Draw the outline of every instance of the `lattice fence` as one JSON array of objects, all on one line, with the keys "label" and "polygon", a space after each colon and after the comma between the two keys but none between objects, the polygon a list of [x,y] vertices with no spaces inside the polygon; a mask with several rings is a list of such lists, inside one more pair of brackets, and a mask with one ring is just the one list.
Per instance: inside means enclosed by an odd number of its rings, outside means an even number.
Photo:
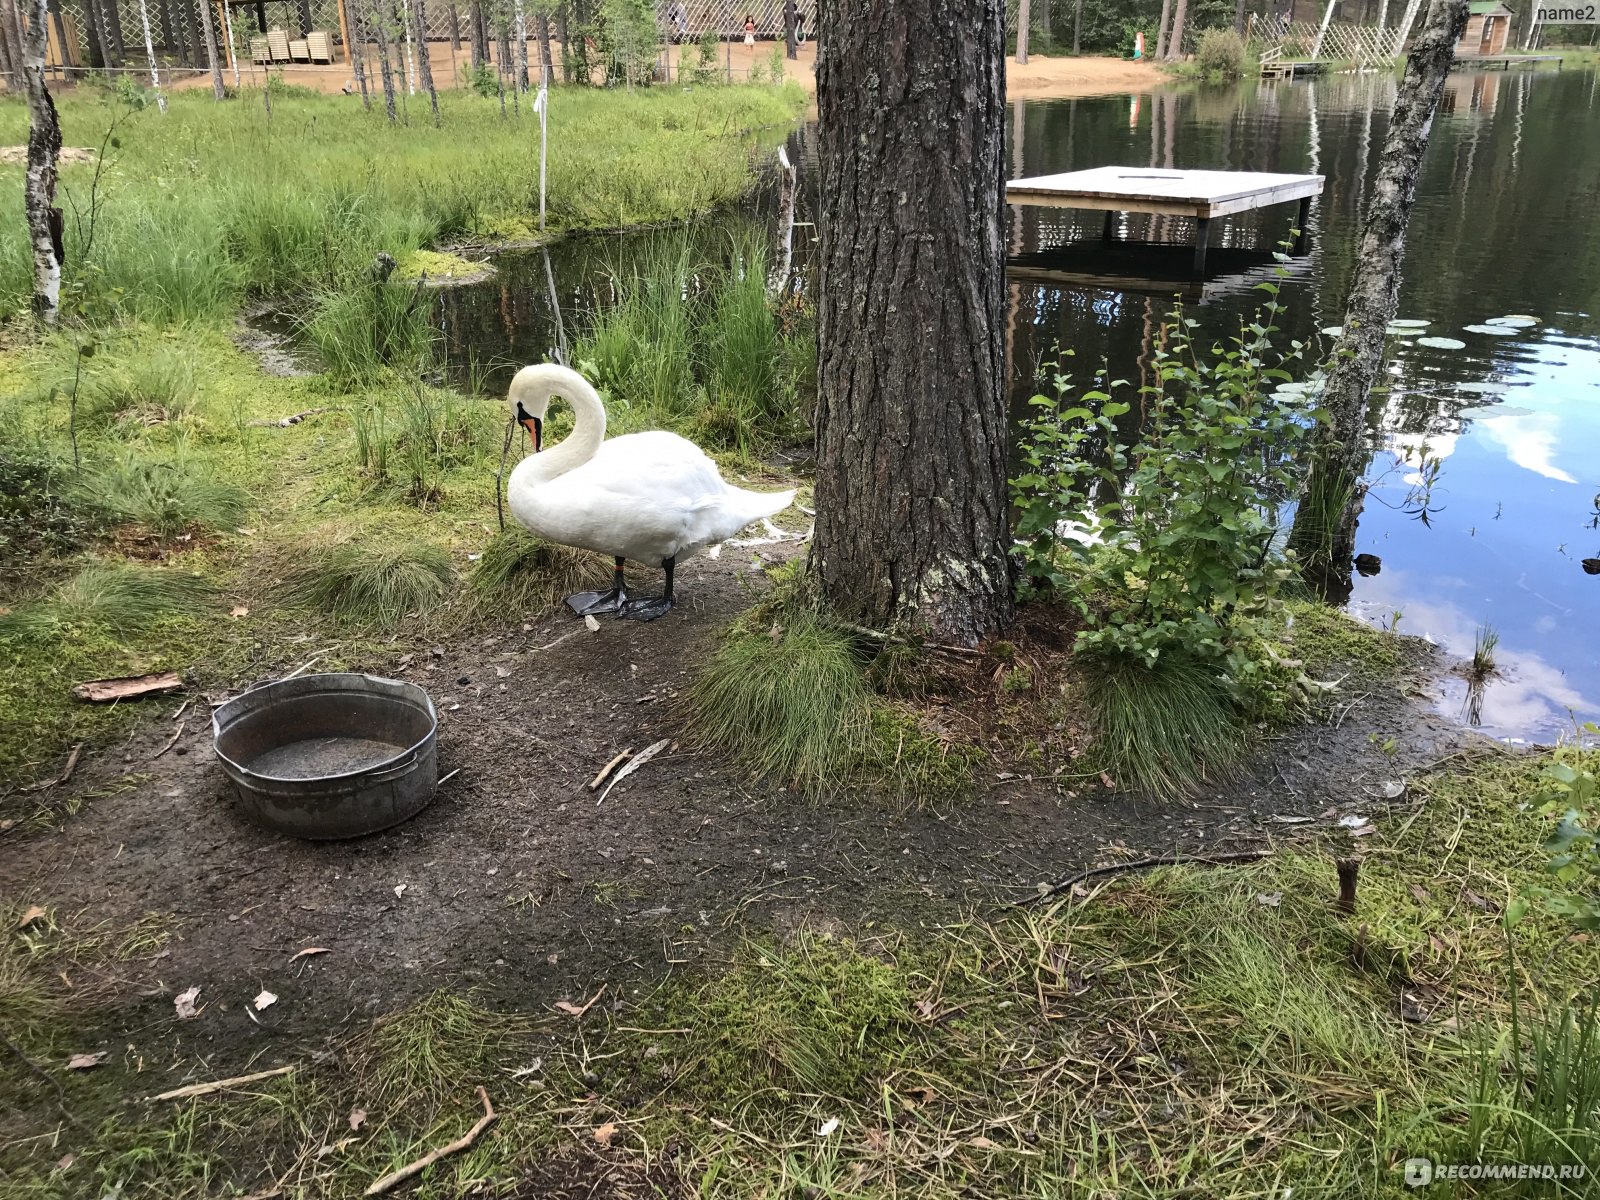
[{"label": "lattice fence", "polygon": [[[1333,23],[1328,27],[1315,56],[1320,59],[1352,62],[1363,66],[1374,65],[1397,57],[1402,52],[1403,29]],[[1278,50],[1278,56],[1290,59],[1308,59],[1318,44],[1319,22],[1286,22],[1268,18],[1253,19],[1249,31],[1249,39],[1258,54]]]}]

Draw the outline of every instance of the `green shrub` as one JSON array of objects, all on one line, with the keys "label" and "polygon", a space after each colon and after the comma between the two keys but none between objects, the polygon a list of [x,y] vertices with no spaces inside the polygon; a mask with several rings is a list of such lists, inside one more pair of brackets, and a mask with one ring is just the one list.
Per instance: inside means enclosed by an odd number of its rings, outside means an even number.
[{"label": "green shrub", "polygon": [[420,614],[436,606],[445,596],[453,577],[449,556],[440,545],[423,541],[407,541],[398,536],[374,533],[357,540],[344,540],[310,548],[299,553],[300,563],[285,580],[285,592],[290,601],[320,610],[337,621],[357,625],[392,627],[409,614]]},{"label": "green shrub", "polygon": [[[1540,811],[1558,820],[1544,847],[1549,855],[1547,869],[1555,885],[1531,887],[1507,909],[1511,922],[1521,920],[1530,899],[1539,900],[1547,910],[1570,921],[1577,929],[1592,933],[1600,930],[1600,762],[1592,752],[1563,749],[1543,771],[1544,788],[1533,798]],[[1591,738],[1600,737],[1600,725],[1588,723],[1582,732]]]},{"label": "green shrub", "polygon": [[1234,80],[1241,77],[1246,59],[1246,48],[1240,36],[1233,29],[1208,29],[1201,34],[1196,55],[1196,65],[1207,78],[1214,80]]},{"label": "green shrub", "polygon": [[18,450],[0,450],[0,583],[20,577],[37,557],[67,554],[87,542],[99,524],[100,512],[83,492],[70,487],[59,464],[47,455]]},{"label": "green shrub", "polygon": [[486,63],[480,63],[468,68],[465,85],[479,96],[488,99],[494,99],[499,95],[500,87],[499,78],[493,67]]}]

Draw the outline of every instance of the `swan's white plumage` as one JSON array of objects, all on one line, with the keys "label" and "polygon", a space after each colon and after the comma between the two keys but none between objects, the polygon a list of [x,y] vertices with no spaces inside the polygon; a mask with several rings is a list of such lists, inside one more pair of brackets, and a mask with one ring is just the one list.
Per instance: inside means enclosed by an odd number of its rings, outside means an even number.
[{"label": "swan's white plumage", "polygon": [[572,433],[557,446],[522,460],[508,482],[508,503],[518,522],[547,540],[658,567],[669,557],[677,562],[729,538],[751,523],[776,514],[792,502],[795,492],[757,493],[726,484],[713,461],[691,441],[661,430],[604,440],[605,415],[600,399],[580,374],[548,363],[522,369],[510,389],[511,405],[543,420],[551,396],[559,394],[570,402],[577,418]]}]

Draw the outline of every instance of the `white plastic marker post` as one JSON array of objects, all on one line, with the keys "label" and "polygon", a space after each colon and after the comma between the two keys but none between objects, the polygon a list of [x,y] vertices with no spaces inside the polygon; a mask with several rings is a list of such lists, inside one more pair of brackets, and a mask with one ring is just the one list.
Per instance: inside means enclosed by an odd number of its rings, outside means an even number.
[{"label": "white plastic marker post", "polygon": [[541,142],[540,147],[540,194],[539,225],[541,232],[545,229],[546,218],[545,213],[547,134],[548,90],[548,78],[545,67],[541,63],[541,83],[534,102],[534,109],[539,114]]}]

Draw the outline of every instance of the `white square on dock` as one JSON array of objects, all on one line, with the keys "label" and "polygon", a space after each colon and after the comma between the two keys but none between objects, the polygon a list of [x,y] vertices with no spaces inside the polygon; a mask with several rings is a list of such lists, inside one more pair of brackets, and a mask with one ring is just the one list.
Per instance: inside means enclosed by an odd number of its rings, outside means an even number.
[{"label": "white square on dock", "polygon": [[1009,202],[1082,209],[1169,214],[1206,219],[1316,196],[1323,191],[1324,176],[1255,172],[1167,169],[1131,166],[1111,166],[1012,180],[1005,186]]}]

